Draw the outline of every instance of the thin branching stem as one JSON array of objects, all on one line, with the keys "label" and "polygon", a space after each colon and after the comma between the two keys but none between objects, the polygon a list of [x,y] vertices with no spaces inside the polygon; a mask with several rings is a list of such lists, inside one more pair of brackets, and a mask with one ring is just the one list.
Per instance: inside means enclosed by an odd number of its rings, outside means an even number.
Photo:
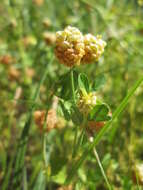
[{"label": "thin branching stem", "polygon": [[[73,68],[71,68],[70,73],[70,80],[71,78],[70,82],[71,80],[72,95],[72,100],[75,106],[76,102],[75,95],[75,90],[74,79]],[[75,153],[77,139],[78,133],[78,129],[76,125],[75,130],[75,132],[73,146],[72,159],[74,157]]]},{"label": "thin branching stem", "polygon": [[75,105],[76,102],[75,95],[75,89],[74,80],[73,67],[70,72],[71,81],[72,95],[72,99]]}]

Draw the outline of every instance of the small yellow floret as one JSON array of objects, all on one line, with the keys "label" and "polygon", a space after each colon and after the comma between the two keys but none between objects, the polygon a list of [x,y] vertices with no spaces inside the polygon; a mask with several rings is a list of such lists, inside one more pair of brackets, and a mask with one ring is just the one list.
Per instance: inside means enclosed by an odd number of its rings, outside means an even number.
[{"label": "small yellow floret", "polygon": [[91,109],[95,106],[97,102],[97,98],[94,92],[90,92],[89,94],[81,94],[79,100],[77,104],[78,104],[78,109],[79,107],[80,112],[86,115],[90,112]]}]

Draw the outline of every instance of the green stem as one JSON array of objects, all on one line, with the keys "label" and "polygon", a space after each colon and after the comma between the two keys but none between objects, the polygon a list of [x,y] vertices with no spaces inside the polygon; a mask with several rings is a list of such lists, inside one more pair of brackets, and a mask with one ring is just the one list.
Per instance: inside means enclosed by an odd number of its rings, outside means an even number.
[{"label": "green stem", "polygon": [[75,105],[76,102],[75,96],[75,92],[74,79],[73,72],[73,68],[72,68],[70,73],[71,81],[72,94],[72,98]]},{"label": "green stem", "polygon": [[83,141],[84,136],[86,128],[86,124],[87,120],[85,116],[81,125],[83,127],[81,132],[78,138],[78,141],[75,145],[73,151],[72,158],[75,158],[76,154],[81,146]]},{"label": "green stem", "polygon": [[46,152],[46,141],[47,137],[46,130],[46,123],[48,112],[48,108],[45,114],[44,122],[43,127],[43,132],[42,130],[43,134],[43,158],[44,166],[46,169],[47,165]]},{"label": "green stem", "polygon": [[75,134],[74,138],[73,147],[72,158],[74,158],[76,153],[76,148],[77,146],[76,145],[78,133],[78,127],[76,125],[75,130]]},{"label": "green stem", "polygon": [[107,185],[109,190],[112,190],[112,188],[107,178],[105,173],[101,162],[97,152],[95,148],[94,147],[93,152],[96,158],[97,162],[99,166],[104,179],[105,179],[105,181]]},{"label": "green stem", "polygon": [[[72,93],[72,98],[74,105],[76,104],[75,93],[74,79],[73,71],[73,67],[70,72],[71,83]],[[76,146],[78,131],[78,130],[77,126],[76,126],[74,138],[73,147],[72,158],[74,158]]]},{"label": "green stem", "polygon": [[141,190],[139,183],[139,177],[136,171],[135,173],[137,184],[137,190]]}]

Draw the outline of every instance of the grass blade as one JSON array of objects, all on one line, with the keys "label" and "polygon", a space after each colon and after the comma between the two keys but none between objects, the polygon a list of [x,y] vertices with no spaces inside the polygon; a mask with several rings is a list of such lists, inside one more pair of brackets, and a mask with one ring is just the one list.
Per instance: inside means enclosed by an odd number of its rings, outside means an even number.
[{"label": "grass blade", "polygon": [[110,184],[106,175],[102,166],[102,163],[101,163],[97,152],[95,148],[94,147],[93,152],[96,158],[97,162],[99,166],[104,179],[105,179],[105,181],[109,190],[112,190],[112,188]]},{"label": "grass blade", "polygon": [[23,170],[23,190],[28,190],[28,185],[27,178],[27,174],[26,167],[24,167]]},{"label": "grass blade", "polygon": [[41,170],[38,176],[37,175],[37,179],[33,188],[33,190],[45,190],[46,186],[46,179],[44,174],[42,170]]}]

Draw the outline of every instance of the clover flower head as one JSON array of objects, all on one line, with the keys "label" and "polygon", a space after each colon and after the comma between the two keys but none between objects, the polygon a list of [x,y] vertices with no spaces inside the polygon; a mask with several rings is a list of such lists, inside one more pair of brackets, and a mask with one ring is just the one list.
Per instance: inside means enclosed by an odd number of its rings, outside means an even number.
[{"label": "clover flower head", "polygon": [[45,32],[43,33],[43,37],[44,39],[46,44],[49,45],[53,45],[54,44],[56,40],[56,36],[55,33],[51,32]]},{"label": "clover flower head", "polygon": [[5,64],[3,65],[8,65],[12,63],[14,60],[14,59],[11,55],[8,54],[0,56],[0,63]]},{"label": "clover flower head", "polygon": [[85,53],[82,59],[82,63],[92,63],[94,61],[98,61],[102,54],[103,54],[105,46],[106,46],[106,42],[103,40],[102,39],[101,35],[97,35],[96,37],[91,34],[87,34],[84,36],[85,52]]},{"label": "clover flower head", "polygon": [[[48,132],[56,127],[57,119],[56,110],[52,109],[51,108],[48,112],[46,119],[46,132]],[[38,110],[34,112],[34,119],[36,124],[40,130],[42,132],[44,125],[45,120],[46,112],[45,110]]]},{"label": "clover flower head", "polygon": [[96,104],[97,102],[97,95],[96,97],[95,92],[91,92],[88,94],[81,94],[79,100],[77,104],[80,111],[82,113],[85,115],[87,115]]},{"label": "clover flower head", "polygon": [[52,23],[50,22],[52,21],[48,18],[44,18],[42,22],[43,24],[46,28],[50,27]]},{"label": "clover flower head", "polygon": [[8,70],[8,76],[11,81],[15,80],[19,80],[20,79],[20,75],[21,75],[20,71],[13,66],[10,66]]},{"label": "clover flower head", "polygon": [[84,38],[81,32],[75,27],[74,27],[69,26],[65,28],[64,31],[58,31],[56,34],[56,43],[55,54],[59,61],[61,63],[69,67],[75,66],[76,65],[80,65],[80,62],[85,52],[84,49]]}]

